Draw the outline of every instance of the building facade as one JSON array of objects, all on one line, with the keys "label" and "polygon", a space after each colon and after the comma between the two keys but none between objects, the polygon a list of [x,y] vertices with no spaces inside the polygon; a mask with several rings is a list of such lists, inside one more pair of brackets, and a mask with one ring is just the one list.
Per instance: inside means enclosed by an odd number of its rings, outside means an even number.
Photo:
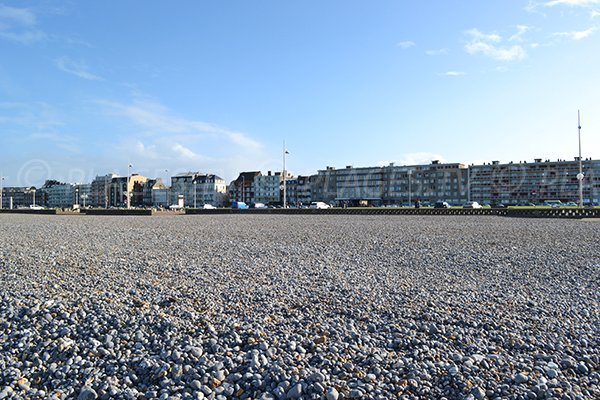
[{"label": "building facade", "polygon": [[312,200],[312,192],[311,177],[307,176],[297,176],[297,177],[286,180],[286,190],[287,204],[292,207],[299,207],[306,206],[310,204]]},{"label": "building facade", "polygon": [[281,204],[281,187],[282,183],[281,176],[279,172],[272,174],[272,171],[268,171],[267,175],[259,175],[254,178],[252,185],[254,197],[253,196],[253,201],[257,203],[270,204]]},{"label": "building facade", "polygon": [[142,202],[145,207],[162,207],[164,208],[170,206],[169,199],[169,190],[163,182],[161,178],[155,179],[148,179],[144,184],[142,188],[143,201]]},{"label": "building facade", "polygon": [[462,164],[456,163],[441,163],[437,160],[428,165],[396,166],[392,164],[385,167],[366,167],[356,168],[349,166],[343,169],[337,169],[329,167],[311,178],[312,200],[336,204],[342,206],[370,206],[411,204],[417,200],[426,203],[433,203],[437,201],[447,201],[453,204],[462,204],[467,201],[468,195],[467,181],[468,177],[468,168]]},{"label": "building facade", "polygon": [[17,208],[28,207],[35,204],[39,206],[37,191],[34,187],[3,187],[2,192],[2,209],[13,209]]},{"label": "building facade", "polygon": [[262,176],[262,173],[259,171],[252,171],[248,172],[241,172],[236,180],[232,181],[229,186],[229,201],[239,201],[247,203],[255,202],[254,189],[254,181],[256,177]]},{"label": "building facade", "polygon": [[[502,163],[495,161],[481,165],[470,166],[470,192],[472,200],[485,204],[523,204],[527,203],[540,204],[548,200],[560,200],[564,202],[578,202],[579,196],[579,182],[577,178],[579,171],[579,161],[577,157],[574,161],[559,160],[555,161],[536,159],[532,162]],[[583,178],[583,204],[598,204],[600,200],[600,160],[587,159],[582,161]]]},{"label": "building facade", "polygon": [[109,206],[114,207],[127,207],[127,197],[129,192],[130,200],[130,205],[133,207],[138,207],[143,206],[143,187],[148,178],[137,174],[132,174],[129,178],[125,177],[114,177],[111,181],[109,189]]},{"label": "building facade", "polygon": [[223,178],[213,174],[201,174],[196,176],[193,182],[196,199],[196,206],[201,207],[205,205],[211,205],[217,207],[222,207],[226,205],[227,199],[227,187]]},{"label": "building facade", "polygon": [[178,204],[179,196],[183,196],[184,207],[201,207],[206,204],[209,204],[218,207],[225,206],[227,195],[227,187],[225,181],[219,176],[212,174],[206,174],[198,172],[187,172],[171,177],[171,191],[170,189],[171,204]]},{"label": "building facade", "polygon": [[93,207],[98,207],[107,208],[111,205],[110,196],[110,192],[111,188],[112,180],[119,176],[113,173],[101,176],[97,176],[91,183],[90,188],[89,201],[89,205]]},{"label": "building facade", "polygon": [[74,185],[67,183],[63,183],[52,180],[47,180],[39,190],[40,194],[44,192],[45,202],[44,206],[51,208],[71,208],[76,202],[76,190]]}]

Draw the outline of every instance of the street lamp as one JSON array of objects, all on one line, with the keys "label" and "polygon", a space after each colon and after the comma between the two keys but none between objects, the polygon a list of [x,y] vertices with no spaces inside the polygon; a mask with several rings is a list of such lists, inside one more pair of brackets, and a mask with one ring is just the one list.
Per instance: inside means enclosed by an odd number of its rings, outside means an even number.
[{"label": "street lamp", "polygon": [[81,195],[81,199],[83,200],[83,208],[87,207],[86,206],[86,200],[88,197],[88,195],[84,193],[84,194]]},{"label": "street lamp", "polygon": [[407,174],[408,178],[408,199],[409,207],[410,207],[412,203],[411,200],[411,178],[412,172],[410,169]]},{"label": "street lamp", "polygon": [[36,205],[36,190],[34,187],[33,192],[33,202],[32,206],[35,207]]},{"label": "street lamp", "polygon": [[79,188],[77,188],[75,189],[76,199],[76,203],[75,203],[78,208],[79,204]]},{"label": "street lamp", "polygon": [[286,187],[286,155],[289,154],[288,149],[287,151],[285,144],[285,140],[283,143],[283,168],[282,172],[283,186],[283,202],[282,204],[284,209],[287,208]]},{"label": "street lamp", "polygon": [[0,175],[0,209],[4,208],[3,207],[3,182],[5,178],[5,177]]},{"label": "street lamp", "polygon": [[245,179],[244,175],[242,175],[242,179],[241,194],[241,200],[239,201],[243,202],[245,201],[244,198],[244,191],[245,183]]},{"label": "street lamp", "polygon": [[130,180],[130,168],[132,168],[132,164],[128,164],[127,180],[126,187],[126,193],[127,207],[129,210],[131,206],[130,197],[130,192],[129,188]]},{"label": "street lamp", "polygon": [[579,172],[577,175],[577,179],[579,183],[579,207],[582,208],[583,206],[583,182],[584,176],[582,168],[582,164],[581,143],[581,131],[580,116],[580,112],[578,109],[578,128],[579,150]]},{"label": "street lamp", "polygon": [[197,207],[197,183],[195,179],[194,178],[193,185],[193,193],[194,205],[194,209],[198,208]]}]

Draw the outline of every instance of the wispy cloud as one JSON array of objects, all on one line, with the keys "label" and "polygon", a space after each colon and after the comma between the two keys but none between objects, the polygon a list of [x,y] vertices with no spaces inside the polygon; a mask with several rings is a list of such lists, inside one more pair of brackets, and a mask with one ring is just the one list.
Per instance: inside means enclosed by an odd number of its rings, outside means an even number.
[{"label": "wispy cloud", "polygon": [[470,54],[482,54],[493,59],[500,61],[512,61],[524,59],[526,55],[525,49],[520,45],[504,46],[502,44],[503,40],[501,36],[495,33],[484,33],[476,29],[472,29],[466,32],[470,37],[469,41],[465,46],[465,51]]},{"label": "wispy cloud", "polygon": [[600,11],[594,9],[594,10],[591,11],[591,15],[590,16],[592,19],[597,17],[600,16]]},{"label": "wispy cloud", "polygon": [[181,157],[187,159],[192,160],[196,160],[201,158],[201,157],[190,149],[184,146],[179,143],[176,143],[170,148]]},{"label": "wispy cloud", "polygon": [[552,7],[560,5],[573,6],[587,7],[595,5],[600,3],[600,0],[552,0],[547,2],[543,4],[547,7]]},{"label": "wispy cloud", "polygon": [[90,80],[103,80],[101,77],[90,72],[89,68],[85,62],[79,61],[74,61],[67,57],[61,57],[57,59],[56,58],[55,63],[56,67],[62,71],[76,76],[83,79]]},{"label": "wispy cloud", "polygon": [[4,130],[9,130],[15,127],[24,128],[30,131],[44,132],[53,131],[65,125],[63,119],[59,116],[59,112],[51,105],[43,102],[26,103],[14,102],[0,102],[0,125],[5,125]]},{"label": "wispy cloud", "polygon": [[465,76],[466,74],[466,72],[462,71],[456,71],[450,70],[452,71],[448,71],[440,75],[444,76],[453,77]]},{"label": "wispy cloud", "polygon": [[522,42],[523,40],[523,35],[532,29],[530,27],[526,25],[519,25],[516,27],[518,32],[511,36],[508,40],[512,42],[516,41],[517,42]]},{"label": "wispy cloud", "polygon": [[103,101],[98,101],[98,104],[103,105],[113,113],[126,118],[137,125],[145,128],[152,133],[163,133],[176,134],[182,137],[192,137],[198,139],[211,136],[225,139],[231,143],[246,148],[259,149],[263,146],[260,143],[241,132],[221,127],[215,124],[201,121],[185,119],[175,115],[166,107],[156,102],[142,100],[138,100],[130,104],[124,104],[115,102]]},{"label": "wispy cloud", "polygon": [[416,43],[412,41],[402,41],[398,43],[397,42],[397,46],[403,49],[407,49],[416,46]]},{"label": "wispy cloud", "polygon": [[57,147],[72,153],[80,153],[80,149],[77,143],[77,140],[74,136],[57,133],[45,133],[35,133],[29,136],[29,139],[33,141],[39,141],[50,142],[54,143]]},{"label": "wispy cloud", "polygon": [[559,32],[555,33],[554,36],[563,37],[565,37],[574,40],[581,40],[586,38],[590,36],[595,32],[597,28],[593,27],[583,31]]},{"label": "wispy cloud", "polygon": [[426,55],[431,56],[448,55],[450,52],[450,50],[446,48],[441,48],[443,49],[431,50],[427,50],[425,53]]},{"label": "wispy cloud", "polygon": [[11,7],[0,4],[0,37],[7,40],[24,44],[30,44],[42,40],[46,38],[46,34],[37,28],[37,24],[36,15],[30,9],[24,8],[19,8]]}]

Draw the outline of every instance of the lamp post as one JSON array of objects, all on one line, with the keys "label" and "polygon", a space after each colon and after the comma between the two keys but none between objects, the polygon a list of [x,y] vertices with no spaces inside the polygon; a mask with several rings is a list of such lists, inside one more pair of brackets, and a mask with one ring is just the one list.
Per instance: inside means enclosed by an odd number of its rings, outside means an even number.
[{"label": "lamp post", "polygon": [[197,207],[197,183],[195,179],[193,182],[193,193],[194,205],[194,209],[198,208]]},{"label": "lamp post", "polygon": [[286,194],[287,190],[286,183],[286,155],[290,153],[287,150],[285,144],[285,140],[283,143],[283,168],[282,172],[283,186],[283,200],[282,204],[284,209],[287,208],[287,199]]},{"label": "lamp post", "polygon": [[581,143],[581,131],[580,116],[580,112],[578,109],[578,129],[579,151],[579,172],[577,175],[577,179],[579,183],[579,207],[582,208],[583,206],[583,182],[584,176],[582,168],[582,164]]},{"label": "lamp post", "polygon": [[130,209],[131,205],[130,198],[130,192],[129,188],[130,180],[130,168],[132,168],[132,164],[128,164],[127,180],[126,187],[126,195],[127,205],[127,209]]},{"label": "lamp post", "polygon": [[88,197],[88,195],[84,193],[84,194],[81,195],[81,199],[83,200],[83,208],[87,207],[86,206],[86,200]]},{"label": "lamp post", "polygon": [[34,187],[33,192],[33,202],[32,206],[35,207],[36,205],[36,190]]},{"label": "lamp post", "polygon": [[412,203],[411,198],[411,178],[412,172],[410,169],[407,174],[408,178],[408,199],[409,207],[410,207]]},{"label": "lamp post", "polygon": [[76,203],[75,203],[78,208],[79,204],[79,188],[77,188],[75,189],[76,199]]},{"label": "lamp post", "polygon": [[245,182],[245,178],[242,174],[242,178],[241,195],[241,200],[239,201],[243,202],[245,201],[244,198],[244,192]]},{"label": "lamp post", "polygon": [[467,166],[467,202],[469,202],[470,204],[471,198],[471,189],[470,170],[470,166]]},{"label": "lamp post", "polygon": [[3,207],[3,182],[5,178],[6,177],[0,175],[0,209],[4,208]]}]

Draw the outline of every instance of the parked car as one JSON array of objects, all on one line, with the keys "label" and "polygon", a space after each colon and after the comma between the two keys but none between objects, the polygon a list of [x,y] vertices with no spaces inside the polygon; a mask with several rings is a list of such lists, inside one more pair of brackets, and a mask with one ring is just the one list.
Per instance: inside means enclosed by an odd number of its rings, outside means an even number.
[{"label": "parked car", "polygon": [[311,209],[327,209],[331,207],[327,204],[323,202],[311,202],[310,206],[308,207]]},{"label": "parked car", "polygon": [[248,209],[249,207],[245,202],[237,201],[233,201],[231,204],[231,208],[234,209]]},{"label": "parked car", "polygon": [[450,208],[450,204],[444,201],[438,201],[434,204],[434,208]]},{"label": "parked car", "polygon": [[470,201],[472,202],[467,202],[463,207],[463,208],[472,209],[479,209],[483,207],[479,204],[479,203],[475,201]]},{"label": "parked car", "polygon": [[250,208],[262,209],[263,208],[269,208],[263,203],[252,203],[250,206]]},{"label": "parked car", "polygon": [[212,206],[214,205],[208,204],[204,204],[203,207],[203,209],[214,209],[217,207]]},{"label": "parked car", "polygon": [[545,200],[543,204],[544,206],[559,207],[563,205],[563,203],[559,200]]},{"label": "parked car", "polygon": [[564,204],[564,206],[575,207],[577,206],[577,203],[570,201],[572,202],[568,202]]}]

